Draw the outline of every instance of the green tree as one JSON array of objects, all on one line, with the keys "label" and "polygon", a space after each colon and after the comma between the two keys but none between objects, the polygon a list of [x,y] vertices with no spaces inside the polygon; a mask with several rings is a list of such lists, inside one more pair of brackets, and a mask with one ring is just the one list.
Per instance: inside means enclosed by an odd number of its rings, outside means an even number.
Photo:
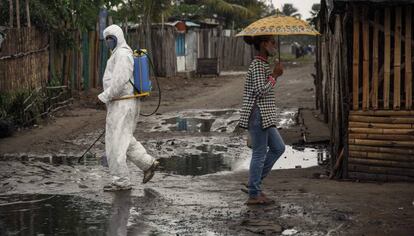
[{"label": "green tree", "polygon": [[298,9],[297,8],[292,5],[294,4],[287,4],[289,3],[282,5],[282,13],[287,16],[292,16],[294,17],[301,18],[301,15],[302,14],[298,13]]},{"label": "green tree", "polygon": [[313,3],[310,13],[311,13],[311,17],[306,20],[315,27],[316,23],[317,16],[319,13],[321,6],[319,3],[315,3],[314,5]]},{"label": "green tree", "polygon": [[[32,25],[51,33],[54,37],[58,46],[62,48],[72,47],[74,42],[73,36],[73,32],[77,30],[82,31],[91,30],[95,28],[98,14],[101,7],[111,8],[118,5],[123,0],[30,0],[29,4],[30,10],[30,16]],[[4,25],[9,24],[9,7],[2,7],[0,10],[0,25]],[[26,14],[20,14],[21,22],[28,22],[26,18]],[[0,0],[3,6],[9,5],[9,0]],[[25,12],[25,4],[20,4],[20,12]]]},{"label": "green tree", "polygon": [[179,3],[181,4],[175,4],[171,16],[176,19],[202,20],[206,18],[210,18],[215,17],[215,18],[224,19],[226,28],[240,28],[266,15],[268,8],[264,2],[260,0],[202,0],[200,1],[186,0]]}]

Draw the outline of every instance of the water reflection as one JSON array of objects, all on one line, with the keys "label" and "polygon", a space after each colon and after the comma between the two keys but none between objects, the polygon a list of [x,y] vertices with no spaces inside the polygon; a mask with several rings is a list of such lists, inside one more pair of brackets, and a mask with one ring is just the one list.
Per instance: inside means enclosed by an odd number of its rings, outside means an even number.
[{"label": "water reflection", "polygon": [[128,221],[131,207],[132,204],[131,199],[131,191],[118,191],[120,192],[115,192],[111,208],[111,213],[109,222],[107,235],[110,236],[115,235],[122,236],[126,236],[128,231],[127,230]]},{"label": "water reflection", "polygon": [[183,157],[178,156],[174,156],[170,158],[163,158],[159,159],[161,167],[163,171],[175,174],[182,175],[192,175],[192,176],[209,174],[231,169],[229,165],[224,162],[222,154],[202,153],[197,155],[193,154],[187,155]]},{"label": "water reflection", "polygon": [[148,227],[140,218],[140,214],[135,210],[131,194],[131,191],[119,191],[113,193],[113,200],[111,205],[106,204],[75,196],[59,195],[45,195],[41,194],[25,195],[6,195],[0,196],[0,235],[62,235],[115,236],[113,235],[122,236],[149,235],[156,232],[153,228]]},{"label": "water reflection", "polygon": [[[285,152],[277,161],[273,167],[273,170],[278,169],[306,168],[316,166],[325,162],[328,158],[328,153],[326,149],[302,148],[298,150],[291,146],[287,145]],[[250,155],[234,162],[232,166],[232,170],[239,170],[248,169],[250,164]]]},{"label": "water reflection", "polygon": [[46,195],[38,194],[36,195],[6,195],[0,196],[0,235],[105,235],[106,229],[106,221],[109,210],[107,205],[82,198],[73,196],[53,195]]},{"label": "water reflection", "polygon": [[[235,171],[240,170],[247,170],[250,164],[251,150],[249,149],[243,149],[243,151],[237,155],[234,153],[227,151],[229,150],[226,146],[214,145],[209,145],[204,144],[195,148],[202,152],[198,154],[190,154],[174,155],[169,158],[163,158],[159,159],[161,166],[161,170],[167,172],[180,175],[202,175],[214,173],[222,171],[231,170]],[[298,150],[291,146],[286,146],[286,151],[279,159],[274,166],[273,169],[281,169],[304,168],[326,164],[328,157],[328,151],[324,148],[317,149],[313,148],[302,148]]]}]

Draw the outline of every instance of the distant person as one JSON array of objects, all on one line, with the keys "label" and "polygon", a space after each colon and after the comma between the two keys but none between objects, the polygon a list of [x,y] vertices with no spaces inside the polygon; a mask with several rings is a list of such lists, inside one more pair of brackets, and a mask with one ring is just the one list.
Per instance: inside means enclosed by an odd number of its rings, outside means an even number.
[{"label": "distant person", "polygon": [[259,55],[254,58],[250,65],[245,81],[243,97],[243,102],[239,126],[248,130],[251,139],[252,149],[252,156],[249,171],[248,191],[249,195],[246,205],[267,204],[274,202],[264,194],[261,187],[262,181],[270,172],[274,164],[285,151],[285,144],[276,127],[277,121],[277,112],[273,88],[275,87],[277,79],[283,74],[283,67],[278,63],[272,71],[270,71],[268,57],[276,54],[276,43],[274,37],[270,36],[259,36],[246,39],[246,42],[253,44]]},{"label": "distant person", "polygon": [[298,44],[296,44],[295,47],[295,54],[296,58],[299,58],[301,55],[301,46]]},{"label": "distant person", "polygon": [[134,163],[137,167],[144,171],[143,184],[147,183],[153,176],[158,163],[153,157],[148,154],[143,146],[134,138],[133,133],[139,118],[140,104],[140,100],[135,98],[134,99],[116,100],[116,98],[129,95],[133,95],[133,87],[129,80],[133,80],[133,69],[134,63],[132,50],[127,44],[122,29],[116,25],[111,25],[105,29],[103,33],[108,47],[113,53],[108,60],[103,79],[103,83],[104,91],[98,96],[99,100],[106,104],[107,111],[105,141],[106,156],[112,178],[111,184],[104,186],[104,191],[128,190],[132,188],[127,165],[127,159]]},{"label": "distant person", "polygon": [[299,55],[300,57],[304,57],[305,53],[305,50],[303,46],[301,45],[299,49]]}]

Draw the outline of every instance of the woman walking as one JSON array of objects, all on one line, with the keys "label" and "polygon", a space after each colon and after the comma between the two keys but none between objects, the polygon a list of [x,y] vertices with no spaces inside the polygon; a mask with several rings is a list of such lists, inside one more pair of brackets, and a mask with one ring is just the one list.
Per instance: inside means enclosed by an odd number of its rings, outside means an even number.
[{"label": "woman walking", "polygon": [[246,78],[244,87],[243,102],[239,126],[248,130],[251,138],[252,150],[252,158],[250,163],[248,187],[249,196],[246,205],[267,204],[274,202],[264,194],[261,188],[262,181],[270,172],[273,166],[278,159],[285,151],[285,145],[276,127],[276,113],[275,95],[273,89],[276,84],[277,79],[283,74],[283,69],[281,65],[277,64],[271,73],[270,71],[268,57],[275,54],[276,50],[276,40],[271,36],[256,36],[254,37],[245,38],[246,42],[253,44],[258,53],[250,65]]}]

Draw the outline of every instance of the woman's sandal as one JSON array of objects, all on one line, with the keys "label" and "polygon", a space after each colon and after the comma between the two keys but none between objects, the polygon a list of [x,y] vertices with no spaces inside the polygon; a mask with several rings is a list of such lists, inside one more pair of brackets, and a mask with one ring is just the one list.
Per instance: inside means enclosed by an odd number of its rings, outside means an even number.
[{"label": "woman's sandal", "polygon": [[249,198],[246,202],[245,204],[248,205],[270,205],[275,203],[275,201],[268,198],[262,195],[259,196],[255,198]]}]

